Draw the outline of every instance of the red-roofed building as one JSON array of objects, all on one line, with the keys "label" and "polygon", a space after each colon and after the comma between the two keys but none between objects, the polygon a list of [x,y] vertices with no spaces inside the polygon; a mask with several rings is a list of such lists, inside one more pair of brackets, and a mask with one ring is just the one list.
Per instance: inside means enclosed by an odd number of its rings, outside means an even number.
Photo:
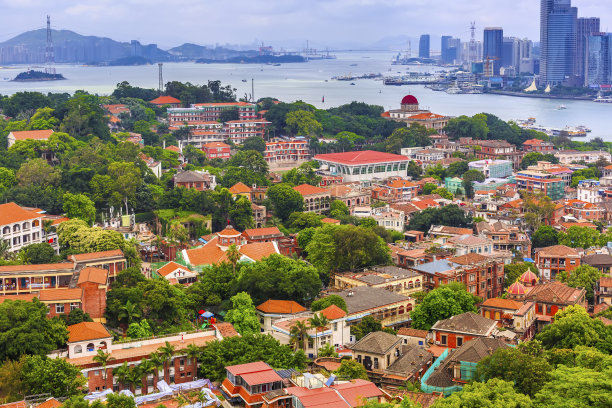
[{"label": "red-roofed building", "polygon": [[330,209],[331,199],[331,194],[329,190],[307,184],[303,184],[292,188],[301,194],[304,200],[304,212],[311,212],[319,214]]},{"label": "red-roofed building", "polygon": [[259,362],[230,366],[226,367],[226,376],[221,385],[221,390],[230,401],[241,400],[244,405],[250,407],[262,404],[264,395],[272,391],[278,391],[284,389],[283,380],[274,369],[273,369],[266,363],[261,361]]},{"label": "red-roofed building", "polygon": [[42,210],[30,209],[22,207],[12,202],[4,204],[0,204],[0,237],[9,243],[9,252],[19,251],[23,247],[32,244],[45,242],[43,238],[42,219],[43,217]]},{"label": "red-roofed building", "polygon": [[180,100],[175,98],[171,96],[161,96],[149,102],[150,103],[159,107],[167,105],[171,108],[177,108],[180,106],[181,102]]},{"label": "red-roofed building", "polygon": [[70,255],[69,260],[75,263],[75,267],[95,267],[108,270],[110,283],[113,281],[118,273],[127,267],[127,261],[122,251],[118,249],[116,250],[112,250],[81,254]]},{"label": "red-roofed building", "polygon": [[535,323],[536,319],[535,306],[534,302],[522,302],[510,299],[495,298],[491,298],[484,301],[480,306],[479,311],[481,315],[487,318],[492,319],[497,321],[499,326],[509,329],[518,334],[520,339],[524,341],[530,340],[535,333]]},{"label": "red-roofed building", "polygon": [[229,160],[231,156],[230,147],[228,144],[221,142],[211,142],[202,145],[202,149],[206,155],[207,158],[212,159],[216,159]]},{"label": "red-roofed building", "polygon": [[356,151],[339,153],[319,154],[313,158],[320,163],[320,170],[330,175],[337,175],[342,176],[345,182],[370,181],[376,178],[380,180],[395,176],[400,178],[405,177],[408,164],[410,161],[409,157],[389,153],[368,150],[364,151]]},{"label": "red-roofed building", "polygon": [[266,143],[266,149],[264,153],[264,158],[271,168],[278,167],[285,167],[294,166],[296,167],[309,160],[310,156],[309,151],[308,140],[303,137],[298,137],[296,138],[276,138],[273,140]]},{"label": "red-roofed building", "polygon": [[276,227],[264,227],[266,228],[247,229],[242,233],[247,242],[247,243],[258,242],[277,242],[284,238],[284,234]]},{"label": "red-roofed building", "polygon": [[46,130],[40,130],[18,131],[13,131],[8,134],[7,138],[8,144],[8,148],[12,147],[17,141],[31,140],[35,140],[46,141],[55,132],[51,129]]},{"label": "red-roofed building", "polygon": [[557,281],[538,284],[530,288],[525,297],[526,300],[534,303],[537,322],[536,321],[538,333],[546,325],[550,324],[554,319],[555,314],[560,310],[564,310],[571,305],[580,305],[586,309],[587,305],[586,298],[586,290],[583,288],[573,288]]},{"label": "red-roofed building", "polygon": [[526,140],[523,144],[523,150],[526,152],[537,152],[545,154],[549,153],[553,153],[555,149],[554,144],[550,142],[537,139]]},{"label": "red-roofed building", "polygon": [[177,283],[185,285],[190,285],[197,281],[198,274],[192,271],[188,268],[175,262],[171,261],[166,264],[160,268],[156,271],[157,275],[167,280],[171,283]]},{"label": "red-roofed building", "polygon": [[400,109],[396,109],[385,112],[381,115],[385,119],[403,122],[409,126],[413,123],[417,123],[429,129],[434,129],[440,133],[441,133],[451,117],[435,114],[427,110],[420,109],[418,99],[412,95],[407,95],[402,98]]},{"label": "red-roofed building", "polygon": [[561,245],[552,246],[538,249],[535,250],[535,264],[543,280],[554,280],[557,275],[561,272],[567,271],[570,272],[581,265],[581,259],[580,255],[576,249]]}]

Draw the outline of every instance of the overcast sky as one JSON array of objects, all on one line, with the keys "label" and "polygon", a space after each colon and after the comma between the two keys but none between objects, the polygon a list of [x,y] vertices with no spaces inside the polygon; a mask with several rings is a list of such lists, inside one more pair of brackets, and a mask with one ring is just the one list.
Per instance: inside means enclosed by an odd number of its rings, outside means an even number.
[{"label": "overcast sky", "polygon": [[[481,39],[483,26],[502,26],[506,35],[539,39],[539,0],[284,0],[0,0],[0,41],[6,40],[24,31],[44,27],[46,13],[51,15],[53,28],[70,30],[86,35],[106,36],[120,41],[139,40],[144,43],[156,43],[164,49],[187,42],[202,44],[251,44],[255,41],[277,44],[296,44],[309,39],[313,45],[320,48],[352,44],[372,44],[383,38],[401,36],[417,37],[422,33],[453,35],[467,40],[469,36],[469,21],[476,21],[478,29],[477,39]],[[579,8],[579,16],[601,16],[603,29],[612,28],[612,0],[573,0],[573,4]]]}]

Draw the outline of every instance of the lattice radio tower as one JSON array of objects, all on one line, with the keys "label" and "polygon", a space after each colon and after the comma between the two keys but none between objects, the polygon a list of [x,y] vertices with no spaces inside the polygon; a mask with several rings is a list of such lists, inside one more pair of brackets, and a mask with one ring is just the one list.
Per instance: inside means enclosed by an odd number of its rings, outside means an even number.
[{"label": "lattice radio tower", "polygon": [[476,62],[477,56],[477,46],[475,37],[476,23],[471,21],[470,26],[471,36],[469,45],[468,54],[469,62]]},{"label": "lattice radio tower", "polygon": [[45,61],[45,73],[55,75],[56,73],[54,55],[54,49],[52,39],[50,19],[50,15],[47,15],[47,23],[46,38]]},{"label": "lattice radio tower", "polygon": [[163,79],[163,63],[158,63],[159,71],[159,83],[158,88],[160,93],[163,93],[164,88]]}]

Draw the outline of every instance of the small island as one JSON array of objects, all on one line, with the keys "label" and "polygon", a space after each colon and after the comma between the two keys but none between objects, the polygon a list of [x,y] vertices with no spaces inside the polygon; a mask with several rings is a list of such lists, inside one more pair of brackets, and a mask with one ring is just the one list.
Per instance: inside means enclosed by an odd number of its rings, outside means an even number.
[{"label": "small island", "polygon": [[65,80],[66,78],[61,74],[50,74],[42,71],[28,70],[28,71],[20,73],[12,80],[18,82],[23,82],[44,81]]}]

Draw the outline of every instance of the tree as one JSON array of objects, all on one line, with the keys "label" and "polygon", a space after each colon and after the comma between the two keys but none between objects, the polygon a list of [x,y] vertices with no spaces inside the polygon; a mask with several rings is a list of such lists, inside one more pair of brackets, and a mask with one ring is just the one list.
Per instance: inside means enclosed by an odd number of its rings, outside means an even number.
[{"label": "tree", "polygon": [[102,350],[99,349],[96,354],[92,359],[94,362],[102,366],[102,378],[105,382],[107,378],[107,371],[106,366],[107,368],[108,363],[114,360],[114,357],[111,357],[110,353],[107,353]]},{"label": "tree", "polygon": [[289,227],[297,231],[300,231],[307,228],[314,228],[323,226],[323,224],[321,216],[315,213],[307,212],[293,212],[289,217],[287,224]]},{"label": "tree", "polygon": [[562,365],[552,372],[552,379],[541,390],[534,398],[534,407],[539,408],[551,407],[602,408],[612,406],[612,377],[610,377],[610,370],[602,372],[580,367],[567,367]]},{"label": "tree", "polygon": [[358,324],[351,326],[351,332],[356,338],[357,341],[364,337],[368,334],[372,332],[382,331],[389,332],[395,334],[394,330],[387,328],[383,328],[381,322],[368,315],[362,318]]},{"label": "tree", "polygon": [[28,245],[20,250],[24,254],[25,262],[32,264],[47,264],[52,263],[55,257],[55,250],[49,243],[43,242],[44,243],[32,244]]},{"label": "tree", "polygon": [[317,351],[317,355],[320,357],[339,357],[338,352],[337,354],[335,346],[330,343],[328,343],[323,346]]},{"label": "tree", "polygon": [[347,359],[343,359],[340,366],[334,373],[341,379],[358,379],[369,380],[365,367],[361,364],[355,360]]},{"label": "tree", "polygon": [[350,271],[369,266],[390,264],[390,258],[389,249],[384,241],[375,232],[368,228],[358,227],[351,225],[326,225],[316,231],[306,249],[308,255],[307,259],[318,269],[323,281],[327,281],[331,271]]},{"label": "tree", "polygon": [[236,266],[238,262],[242,256],[238,248],[235,244],[231,244],[227,249],[225,254],[227,258],[232,266],[232,269],[235,276],[236,273]]},{"label": "tree", "polygon": [[422,193],[423,195],[427,195],[432,194],[433,191],[439,188],[438,187],[436,184],[431,183],[428,183],[424,184]]},{"label": "tree", "polygon": [[322,285],[317,269],[303,261],[292,259],[278,254],[274,254],[257,262],[242,265],[237,278],[236,290],[248,292],[256,304],[272,299],[293,300],[299,303],[308,303],[318,295]]},{"label": "tree", "polygon": [[170,381],[169,376],[169,366],[172,359],[175,353],[175,347],[166,340],[165,344],[157,349],[158,354],[164,363],[164,378],[167,383],[171,382]]},{"label": "tree", "polygon": [[120,206],[122,203],[125,204],[126,213],[129,213],[128,202],[134,202],[137,188],[141,183],[141,173],[140,168],[133,163],[121,162],[113,162],[108,167],[108,176],[112,179],[111,198],[110,203],[115,206]]},{"label": "tree", "polygon": [[581,287],[586,289],[586,297],[592,304],[594,297],[594,292],[595,286],[599,279],[603,276],[602,272],[598,269],[585,264],[578,267],[570,271],[563,271],[556,276],[560,281],[565,283],[569,286],[574,288]]},{"label": "tree", "polygon": [[252,204],[250,200],[243,196],[239,196],[233,203],[229,211],[230,220],[235,227],[239,230],[243,230],[254,227],[254,219],[253,215]]},{"label": "tree", "polygon": [[589,248],[593,246],[599,246],[599,242],[600,234],[597,230],[587,227],[572,226],[564,233],[559,233],[558,238],[559,245],[564,245],[575,248]]},{"label": "tree", "polygon": [[552,216],[554,213],[556,205],[548,196],[541,194],[536,195],[532,194],[524,194],[523,199],[523,211],[525,215],[525,221],[530,228],[535,231],[544,223],[551,220]]},{"label": "tree", "polygon": [[250,295],[246,292],[239,292],[230,299],[232,303],[232,308],[230,308],[225,316],[225,320],[233,324],[236,330],[242,335],[246,335],[258,333],[260,332],[260,324],[256,312],[256,310]]},{"label": "tree", "polygon": [[453,194],[449,192],[446,188],[437,188],[430,193],[432,194],[437,194],[441,196],[443,198],[448,200],[452,200],[454,198]]},{"label": "tree", "polygon": [[408,162],[407,171],[407,176],[411,178],[412,180],[416,180],[420,179],[421,176],[423,171],[421,166],[420,166],[413,161]]},{"label": "tree", "polygon": [[542,248],[550,246],[558,245],[558,231],[551,226],[547,225],[543,225],[538,228],[535,232],[532,237],[532,248]]},{"label": "tree", "polygon": [[238,109],[236,108],[232,108],[230,109],[226,109],[222,110],[219,114],[219,121],[223,123],[230,121],[236,121],[240,119]]},{"label": "tree", "polygon": [[469,169],[468,162],[463,160],[451,163],[448,167],[448,176],[451,177],[462,177]]},{"label": "tree", "polygon": [[[106,396],[106,402],[105,406],[108,408],[137,408],[135,403],[134,398],[127,395],[119,394],[114,394],[112,393]],[[91,407],[94,408],[96,407]]]},{"label": "tree", "polygon": [[68,326],[76,324],[83,322],[92,322],[93,320],[88,313],[85,313],[82,309],[78,308],[74,308],[76,309],[72,309],[66,317],[66,325]]},{"label": "tree", "polygon": [[63,196],[63,209],[68,218],[77,218],[83,220],[90,226],[95,222],[96,210],[94,202],[85,195],[83,194],[77,194],[65,193]]},{"label": "tree", "polygon": [[87,382],[81,375],[80,369],[61,358],[53,359],[38,355],[26,357],[21,374],[22,374],[23,383],[29,394],[38,394],[49,393],[54,397],[68,397],[80,394],[80,388]]},{"label": "tree", "polygon": [[489,130],[486,115],[481,114],[470,117],[463,115],[449,120],[444,130],[452,139],[458,139],[464,137],[470,137],[474,139],[486,140]]},{"label": "tree", "polygon": [[134,318],[138,318],[141,317],[141,312],[140,312],[138,304],[132,303],[129,299],[126,304],[122,307],[118,316],[118,320],[125,320],[128,326],[132,323]]},{"label": "tree", "polygon": [[193,365],[193,367],[192,372],[194,376],[197,376],[198,370],[198,359],[201,354],[202,351],[200,347],[199,347],[194,344],[189,344],[187,347],[186,352],[187,358],[191,360]]},{"label": "tree", "polygon": [[321,124],[315,118],[314,114],[311,112],[303,110],[298,110],[287,113],[285,118],[286,128],[287,132],[293,135],[301,135],[305,136],[316,135],[320,135],[323,131]]},{"label": "tree", "polygon": [[484,383],[478,382],[465,385],[461,391],[456,392],[445,398],[437,400],[432,407],[436,408],[495,408],[499,407],[510,408],[530,408],[533,406],[530,398],[515,391],[512,383],[495,378]]},{"label": "tree", "polygon": [[467,227],[471,225],[472,221],[471,217],[467,216],[463,210],[458,206],[453,204],[438,208],[431,207],[413,215],[410,221],[408,229],[428,232],[432,225],[440,225],[456,227]]},{"label": "tree", "polygon": [[38,188],[45,188],[49,186],[58,186],[61,179],[61,170],[57,168],[54,168],[48,164],[46,160],[41,158],[37,158],[29,160],[22,165],[17,172],[16,178],[20,186],[34,186]]},{"label": "tree", "polygon": [[242,150],[253,150],[258,152],[264,154],[266,148],[266,144],[263,138],[259,136],[251,136],[244,140],[241,146]]},{"label": "tree", "polygon": [[284,183],[280,183],[269,188],[267,194],[273,207],[275,215],[285,221],[287,220],[292,213],[303,211],[304,201],[302,195],[291,187],[289,184]]},{"label": "tree", "polygon": [[149,324],[145,318],[139,322],[141,323],[134,322],[130,324],[126,332],[126,336],[129,338],[138,339],[150,337],[154,334]]},{"label": "tree", "polygon": [[341,296],[337,295],[330,295],[320,299],[315,300],[311,305],[311,311],[315,312],[323,310],[332,305],[335,305],[346,312],[348,311],[347,307],[346,302]]},{"label": "tree", "polygon": [[23,354],[37,355],[46,355],[51,351],[64,345],[68,338],[68,334],[64,322],[59,319],[47,319],[48,307],[35,298],[31,302],[7,300],[0,304],[0,362],[9,359],[16,360]]},{"label": "tree", "polygon": [[159,380],[159,373],[160,369],[164,368],[165,363],[163,359],[159,353],[153,353],[153,354],[149,356],[149,360],[148,360],[151,367],[152,372],[154,376],[154,382],[156,385]]},{"label": "tree", "polygon": [[302,164],[298,167],[292,169],[284,174],[283,173],[282,180],[283,182],[295,185],[308,184],[315,186],[318,186],[321,181],[322,177],[316,174],[315,169],[312,162],[307,162]]},{"label": "tree", "polygon": [[13,187],[17,184],[17,180],[13,171],[9,169],[4,167],[0,167],[0,194],[9,189]]},{"label": "tree", "polygon": [[22,356],[19,360],[5,360],[0,366],[0,401],[6,403],[18,401],[24,399],[26,391],[24,387],[21,375],[26,356]]},{"label": "tree", "polygon": [[294,348],[295,351],[299,349],[306,350],[308,347],[308,342],[311,338],[308,332],[309,328],[308,324],[304,321],[298,320],[291,326],[290,331],[290,343]]},{"label": "tree", "polygon": [[[325,315],[321,314],[317,314],[315,313],[312,317],[308,319],[309,324],[311,328],[315,329],[315,333],[321,332],[325,330],[329,324],[329,319]],[[317,358],[318,356],[317,338],[315,335],[315,350],[317,350]]]},{"label": "tree", "polygon": [[281,344],[271,336],[258,333],[240,337],[236,336],[208,343],[202,352],[200,359],[200,371],[203,377],[208,378],[212,381],[222,381],[226,375],[225,367],[237,364],[243,364],[258,361],[264,361],[276,369],[285,369],[292,368],[301,371],[305,366],[306,357],[303,351],[293,351],[287,346]]},{"label": "tree", "polygon": [[418,329],[425,330],[429,330],[433,324],[440,320],[446,319],[452,316],[467,312],[477,312],[476,305],[481,299],[466,291],[461,284],[455,283],[448,285],[444,285],[431,291],[426,295],[421,304],[417,305],[410,315],[412,320],[412,327]]},{"label": "tree", "polygon": [[517,390],[522,393],[533,397],[550,379],[553,368],[543,356],[534,356],[526,354],[515,348],[499,348],[491,355],[486,357],[478,363],[476,377],[481,381],[485,382],[493,378],[497,378],[514,383]]},{"label": "tree", "polygon": [[611,353],[612,349],[612,328],[603,324],[600,320],[592,319],[583,307],[578,305],[571,305],[564,310],[556,313],[554,322],[546,327],[538,334],[536,338],[541,341],[543,346],[548,349],[557,348],[573,349],[577,346],[583,346],[594,347],[603,352]]}]

